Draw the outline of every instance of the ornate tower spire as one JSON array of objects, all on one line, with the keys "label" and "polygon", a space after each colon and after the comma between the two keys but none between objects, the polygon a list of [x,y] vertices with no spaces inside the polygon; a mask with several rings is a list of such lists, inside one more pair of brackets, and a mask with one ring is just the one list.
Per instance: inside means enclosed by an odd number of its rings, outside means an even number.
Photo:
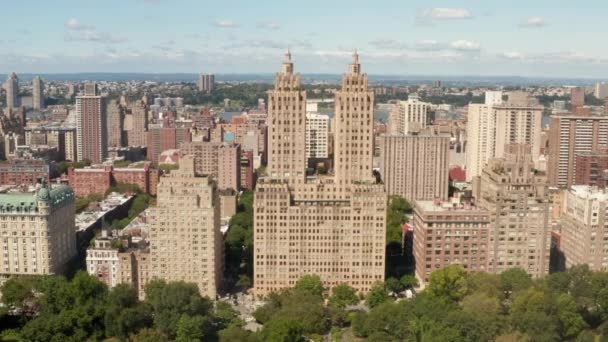
[{"label": "ornate tower spire", "polygon": [[361,68],[359,61],[359,56],[357,51],[356,48],[352,56],[352,62],[349,67],[349,70],[351,74],[360,74]]},{"label": "ornate tower spire", "polygon": [[288,48],[284,56],[282,71],[285,74],[293,74],[293,63],[291,59],[291,54],[289,48]]}]

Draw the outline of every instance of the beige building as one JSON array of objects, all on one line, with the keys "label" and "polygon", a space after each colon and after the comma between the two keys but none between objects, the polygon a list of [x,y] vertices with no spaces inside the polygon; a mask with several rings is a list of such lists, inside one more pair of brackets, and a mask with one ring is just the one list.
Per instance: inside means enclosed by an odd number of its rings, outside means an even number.
[{"label": "beige building", "polygon": [[40,110],[45,108],[44,103],[44,83],[40,76],[36,76],[32,82],[32,108],[35,110]]},{"label": "beige building", "polygon": [[16,74],[13,71],[8,77],[6,81],[3,86],[6,92],[6,106],[8,110],[19,107],[20,106],[19,87],[19,80]]},{"label": "beige building", "polygon": [[489,257],[487,271],[494,273],[500,273],[508,269],[517,267],[525,270],[532,276],[536,278],[547,275],[549,268],[550,234],[551,230],[550,221],[551,210],[549,189],[545,175],[536,171],[534,165],[529,145],[517,144],[507,145],[505,158],[497,158],[490,161],[483,171],[482,175],[474,180],[474,193],[477,200],[477,205],[491,213]]},{"label": "beige building", "polygon": [[74,194],[71,188],[61,185],[51,188],[43,182],[35,194],[26,193],[10,194],[0,194],[0,248],[2,252],[0,256],[0,283],[12,276],[59,274],[65,271],[67,263],[77,254],[76,239]]},{"label": "beige building", "polygon": [[229,189],[240,190],[240,146],[229,143],[223,143],[196,141],[182,144],[181,151],[181,155],[189,155],[193,156],[195,163],[195,170],[197,174],[211,176],[217,181],[217,185],[220,190]]},{"label": "beige building", "polygon": [[387,197],[382,184],[377,184],[372,176],[373,95],[367,88],[367,75],[361,73],[357,54],[353,56],[350,72],[343,76],[343,86],[336,96],[336,143],[335,147],[336,175],[327,177],[305,178],[305,115],[304,111],[305,93],[300,90],[300,76],[294,74],[290,57],[287,53],[282,72],[276,75],[275,89],[269,92],[269,155],[268,176],[258,180],[254,200],[254,292],[260,298],[272,292],[291,287],[305,274],[318,274],[327,288],[346,282],[362,294],[368,292],[373,283],[384,280]]},{"label": "beige building", "polygon": [[125,239],[113,237],[104,230],[102,230],[102,234],[95,238],[93,246],[87,248],[86,264],[87,272],[111,288],[119,284],[128,284],[132,286],[136,289],[139,298],[143,300],[145,297],[145,286],[151,278],[150,261],[150,253],[149,249],[145,248],[145,241],[140,242],[144,248],[131,244],[130,237]]},{"label": "beige building", "polygon": [[486,100],[484,104],[469,104],[468,108],[466,132],[467,137],[466,168],[466,175],[467,181],[472,180],[475,176],[480,176],[484,167],[489,160],[495,157],[496,145],[496,114],[492,107],[502,104],[502,92],[486,92],[485,96]]},{"label": "beige building", "polygon": [[129,130],[126,131],[127,143],[129,147],[138,146],[146,146],[146,138],[148,126],[148,110],[146,105],[143,102],[139,101],[132,106],[131,111],[130,125]]},{"label": "beige building", "polygon": [[531,145],[533,160],[537,169],[540,165],[539,159],[541,148],[542,118],[543,107],[535,105],[526,92],[509,92],[507,102],[500,102],[502,98],[499,92],[487,92],[485,104],[469,104],[467,123],[467,142],[466,173],[467,181],[481,175],[485,166],[491,159],[505,157],[505,147],[510,144],[526,144]]},{"label": "beige building", "polygon": [[214,182],[210,177],[198,176],[195,171],[193,157],[185,156],[180,159],[180,168],[161,178],[158,188],[157,205],[153,210],[152,225],[150,230],[151,270],[152,276],[169,281],[183,281],[197,284],[201,294],[215,300],[218,289],[222,284],[223,266],[223,240],[220,228],[220,204],[218,191]]},{"label": "beige building", "polygon": [[449,177],[449,167],[448,163],[450,136],[433,134],[429,132],[423,132],[404,135],[383,135],[379,137],[380,153],[380,172],[388,196],[398,195],[411,201],[440,199],[445,201],[448,197]]},{"label": "beige building", "polygon": [[583,264],[587,264],[592,271],[606,271],[608,267],[608,195],[607,191],[584,185],[574,185],[568,190],[563,190],[564,202],[562,206],[561,249],[564,254],[567,267]]},{"label": "beige building", "polygon": [[486,272],[488,261],[488,248],[490,244],[490,212],[477,207],[471,203],[463,202],[456,198],[448,202],[436,201],[416,201],[414,208],[413,226],[414,230],[413,254],[415,259],[415,272],[421,286],[425,286],[429,282],[429,277],[432,272],[453,264],[461,265],[468,272]]},{"label": "beige building", "polygon": [[512,144],[525,144],[530,145],[531,149],[532,160],[537,169],[539,165],[539,159],[541,147],[542,115],[544,107],[533,104],[527,92],[510,92],[508,102],[493,107],[496,119],[496,137],[494,158],[501,158],[505,156],[507,145]]},{"label": "beige building", "polygon": [[215,76],[212,74],[201,74],[198,79],[197,84],[199,91],[202,92],[209,93],[213,91],[215,87]]},{"label": "beige building", "polygon": [[108,147],[113,148],[119,148],[124,146],[124,140],[123,136],[124,132],[124,108],[115,100],[111,100],[107,106],[107,117],[108,143]]},{"label": "beige building", "polygon": [[596,152],[608,148],[608,117],[602,116],[560,115],[552,115],[549,131],[549,146],[548,175],[550,184],[562,187],[568,187],[575,184],[576,174],[576,155],[585,153]]},{"label": "beige building", "polygon": [[293,74],[293,64],[291,60],[291,54],[287,52],[282,67],[282,72],[275,75],[274,89],[268,92],[268,159],[267,174],[273,178],[286,179],[303,179],[307,165],[305,137],[306,127],[306,91],[301,87],[299,74]]},{"label": "beige building", "polygon": [[312,112],[308,112],[306,115],[306,156],[308,159],[313,158],[328,158],[329,154],[328,144],[329,136],[329,130],[330,120],[329,116]]},{"label": "beige building", "polygon": [[432,104],[420,101],[418,97],[412,94],[407,101],[399,101],[393,108],[394,112],[390,115],[394,118],[391,123],[397,126],[396,127],[391,127],[389,131],[396,133],[406,134],[411,131],[418,131],[427,127],[428,119],[428,113],[431,105]]}]

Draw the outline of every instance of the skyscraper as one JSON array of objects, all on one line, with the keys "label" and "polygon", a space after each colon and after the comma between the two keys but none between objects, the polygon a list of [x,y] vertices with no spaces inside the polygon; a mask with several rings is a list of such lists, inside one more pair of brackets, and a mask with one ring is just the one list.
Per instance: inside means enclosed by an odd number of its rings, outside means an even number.
[{"label": "skyscraper", "polygon": [[124,112],[124,108],[114,99],[109,102],[107,106],[107,115],[108,147],[113,148],[119,148],[124,146]]},{"label": "skyscraper", "polygon": [[329,152],[328,146],[329,132],[330,119],[328,115],[319,114],[317,113],[310,112],[306,114],[306,156],[308,159],[313,158],[328,158]]},{"label": "skyscraper", "polygon": [[335,108],[334,161],[336,178],[339,183],[350,184],[353,180],[370,182],[374,180],[372,169],[373,162],[374,138],[373,113],[374,107],[374,92],[368,89],[368,81],[367,74],[362,74],[358,54],[354,53],[348,72],[342,76],[342,89],[336,92]]},{"label": "skyscraper", "polygon": [[467,125],[466,129],[467,139],[466,170],[466,179],[469,181],[475,177],[481,175],[483,168],[488,161],[495,157],[496,143],[496,114],[493,109],[493,106],[502,104],[502,92],[492,92],[488,91],[485,95],[485,104],[476,104],[470,103],[468,106]]},{"label": "skyscraper", "polygon": [[551,118],[549,133],[549,156],[547,168],[549,183],[556,186],[569,186],[575,183],[577,166],[576,163],[576,156],[583,153],[598,152],[599,150],[608,148],[608,117],[602,116],[560,115],[556,115]]},{"label": "skyscraper", "polygon": [[10,109],[15,108],[20,106],[19,95],[19,80],[16,74],[13,71],[8,77],[4,85],[4,88],[6,92],[6,107]]},{"label": "skyscraper", "polygon": [[200,92],[209,93],[210,93],[214,90],[215,86],[215,76],[212,74],[200,74],[199,77],[197,84],[198,88]]},{"label": "skyscraper", "polygon": [[502,158],[505,154],[505,147],[510,144],[530,144],[533,157],[537,167],[540,154],[541,144],[542,118],[543,107],[534,105],[529,99],[529,95],[525,92],[510,92],[508,101],[500,103],[502,96],[494,95],[492,91],[492,95],[486,94],[486,104],[469,104],[469,108],[467,120],[467,149],[466,176],[468,181],[474,177],[481,175],[484,166],[493,158]]},{"label": "skyscraper", "polygon": [[223,264],[223,238],[220,229],[220,206],[218,190],[212,178],[200,176],[195,173],[194,162],[192,156],[185,156],[180,159],[180,168],[161,178],[158,188],[157,205],[153,210],[153,221],[150,234],[150,243],[152,276],[169,281],[185,281],[197,284],[201,295],[205,295],[212,299],[216,299],[217,291],[222,284]]},{"label": "skyscraper", "polygon": [[127,132],[127,138],[128,146],[146,146],[146,136],[148,128],[148,109],[146,105],[141,101],[137,101],[131,108],[131,123],[130,128]]},{"label": "skyscraper", "polygon": [[572,107],[577,107],[586,105],[585,104],[585,89],[581,87],[572,87],[570,91],[570,102]]},{"label": "skyscraper", "polygon": [[38,110],[44,109],[44,83],[40,76],[36,76],[32,81],[33,109]]},{"label": "skyscraper", "polygon": [[476,177],[473,188],[478,207],[487,210],[490,214],[488,263],[487,272],[500,273],[511,268],[521,268],[525,270],[532,276],[536,278],[546,275],[549,269],[550,235],[549,215],[550,203],[547,180],[545,175],[535,170],[530,146],[523,144],[511,144],[506,147],[504,157],[490,160],[484,169],[481,177]]},{"label": "skyscraper", "polygon": [[598,82],[596,85],[594,95],[596,98],[602,100],[608,97],[608,83],[602,82]]},{"label": "skyscraper", "polygon": [[99,163],[103,162],[107,155],[107,132],[105,106],[100,95],[98,95],[97,85],[93,83],[85,85],[84,95],[76,97],[77,138],[77,157],[79,161],[88,160],[94,163]]},{"label": "skyscraper", "polygon": [[269,92],[269,125],[268,176],[258,179],[254,201],[254,288],[256,296],[264,296],[274,291],[293,286],[300,277],[306,274],[318,274],[328,289],[340,283],[346,283],[365,294],[374,282],[383,280],[385,269],[385,246],[387,197],[382,184],[377,184],[372,174],[373,95],[367,88],[367,75],[361,74],[357,56],[355,53],[349,72],[343,76],[343,86],[336,96],[336,173],[332,176],[305,177],[305,92],[299,88],[300,76],[294,75],[291,55],[286,53],[283,70],[275,76],[275,88]]},{"label": "skyscraper", "polygon": [[302,179],[305,174],[307,164],[306,157],[306,140],[305,136],[306,126],[306,91],[301,87],[299,74],[293,74],[293,64],[291,60],[291,55],[288,51],[285,55],[281,73],[276,73],[274,89],[268,92],[268,120],[269,126],[268,133],[268,163],[267,172],[270,176],[283,179],[296,178]]},{"label": "skyscraper", "polygon": [[412,94],[407,101],[400,101],[393,107],[394,113],[392,114],[395,119],[396,128],[391,128],[391,132],[406,134],[411,131],[418,131],[427,127],[428,113],[431,104],[420,101],[418,97]]},{"label": "skyscraper", "polygon": [[397,195],[412,201],[441,199],[446,200],[448,196],[449,180],[449,166],[448,162],[450,135],[438,135],[427,132],[413,134],[401,135],[383,135],[379,137],[380,153],[380,171],[388,196]]}]

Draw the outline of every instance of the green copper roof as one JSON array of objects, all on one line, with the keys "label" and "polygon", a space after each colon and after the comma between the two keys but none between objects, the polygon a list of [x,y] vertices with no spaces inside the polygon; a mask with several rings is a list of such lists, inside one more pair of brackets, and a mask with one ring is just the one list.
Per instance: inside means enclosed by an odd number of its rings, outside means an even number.
[{"label": "green copper roof", "polygon": [[0,194],[0,213],[17,213],[36,212],[38,209],[38,201],[48,202],[52,208],[57,208],[70,203],[73,203],[74,199],[74,192],[69,186],[61,185],[54,186],[53,188],[49,189],[48,185],[43,184],[36,194],[23,193],[9,194]]}]

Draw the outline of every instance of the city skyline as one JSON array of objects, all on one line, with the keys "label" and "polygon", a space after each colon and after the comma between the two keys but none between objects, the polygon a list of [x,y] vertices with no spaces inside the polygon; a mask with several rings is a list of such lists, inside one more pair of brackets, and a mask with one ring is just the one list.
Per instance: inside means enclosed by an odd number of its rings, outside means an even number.
[{"label": "city skyline", "polygon": [[[241,73],[269,73],[284,50],[290,46],[300,73],[341,73],[354,49],[358,49],[370,74],[399,75],[431,74],[440,75],[478,75],[595,78],[608,77],[606,48],[593,42],[591,36],[602,29],[601,13],[608,8],[608,3],[582,7],[574,2],[557,5],[547,0],[543,0],[513,8],[509,4],[487,3],[476,1],[412,1],[406,4],[390,0],[372,4],[360,1],[322,3],[316,0],[293,5],[272,1],[251,3],[242,1],[203,4],[194,1],[138,0],[104,3],[65,1],[63,7],[41,2],[37,8],[47,15],[32,21],[30,5],[23,3],[11,3],[8,9],[13,15],[5,17],[6,30],[0,39],[0,73],[129,72],[179,73],[186,72]],[[111,10],[116,4],[120,4],[120,10]],[[348,15],[340,14],[348,6]],[[167,16],[173,10],[177,15]]]}]

